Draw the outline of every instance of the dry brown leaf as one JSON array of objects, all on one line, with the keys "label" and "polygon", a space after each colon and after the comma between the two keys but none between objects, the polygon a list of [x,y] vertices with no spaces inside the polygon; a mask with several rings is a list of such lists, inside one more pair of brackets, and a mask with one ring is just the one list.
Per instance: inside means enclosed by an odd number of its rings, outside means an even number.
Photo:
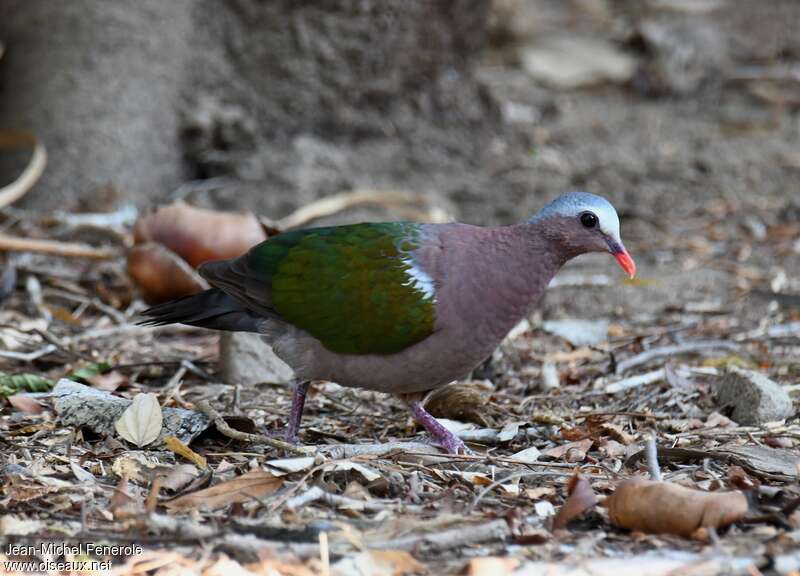
[{"label": "dry brown leaf", "polygon": [[627,446],[631,444],[635,441],[635,436],[627,433],[618,425],[606,422],[599,425],[602,432],[619,442]]},{"label": "dry brown leaf", "polygon": [[18,411],[28,414],[39,414],[44,411],[44,407],[34,398],[20,394],[16,394],[7,397],[8,402]]},{"label": "dry brown leaf", "polygon": [[474,423],[484,426],[490,425],[482,413],[486,408],[486,402],[479,387],[474,384],[459,383],[441,387],[432,392],[426,399],[424,404],[427,411],[435,417]]},{"label": "dry brown leaf", "polygon": [[128,385],[128,377],[120,372],[116,371],[111,371],[104,374],[94,374],[96,375],[86,377],[85,380],[93,387],[102,390],[112,392],[121,387],[124,387]]},{"label": "dry brown leaf", "polygon": [[567,486],[568,493],[568,497],[564,505],[560,508],[553,521],[553,530],[557,530],[565,528],[568,523],[582,514],[587,510],[597,504],[597,498],[588,480],[578,472],[571,477]]},{"label": "dry brown leaf", "polygon": [[610,519],[615,525],[632,530],[650,533],[668,533],[688,537],[699,536],[698,530],[704,528],[720,528],[735,522],[747,512],[748,508],[747,498],[743,492],[704,492],[684,487],[676,484],[639,479],[634,479],[621,482],[615,492],[602,503],[608,510]]},{"label": "dry brown leaf", "polygon": [[266,239],[266,235],[263,228],[253,214],[245,212],[240,213],[215,211],[194,207],[180,201],[143,216],[136,222],[134,229],[135,244],[154,242],[164,246],[178,255],[194,268],[207,261],[233,258],[242,254],[254,245]]},{"label": "dry brown leaf", "polygon": [[168,473],[164,475],[161,484],[161,488],[174,494],[185,488],[199,476],[199,472],[195,466],[191,464],[182,464],[171,467]]},{"label": "dry brown leaf", "polygon": [[246,502],[256,498],[264,497],[278,490],[283,485],[283,479],[261,470],[254,470],[243,475],[199,491],[182,496],[166,503],[166,506],[174,510],[183,509],[198,509],[202,507],[213,509],[223,507],[236,502]]},{"label": "dry brown leaf", "polygon": [[543,455],[556,459],[564,459],[570,462],[582,461],[586,454],[593,444],[593,440],[587,438],[582,440],[574,442],[570,442],[550,449],[544,452]]},{"label": "dry brown leaf", "polygon": [[120,436],[139,447],[145,446],[153,442],[160,434],[163,422],[162,411],[155,394],[149,393],[140,393],[135,396],[131,405],[127,407],[115,424],[115,428]]},{"label": "dry brown leaf", "polygon": [[170,436],[164,439],[164,443],[168,449],[197,465],[201,470],[206,470],[208,467],[206,458],[195,452],[188,446],[175,437]]},{"label": "dry brown leaf", "polygon": [[128,253],[127,260],[128,273],[141,292],[144,300],[149,304],[155,304],[182,296],[200,292],[208,287],[207,283],[179,256],[164,246],[154,243],[146,243],[132,248]]},{"label": "dry brown leaf", "polygon": [[114,516],[116,520],[134,517],[140,514],[142,510],[142,503],[130,493],[129,481],[127,475],[123,474],[118,483],[109,501],[109,510]]}]

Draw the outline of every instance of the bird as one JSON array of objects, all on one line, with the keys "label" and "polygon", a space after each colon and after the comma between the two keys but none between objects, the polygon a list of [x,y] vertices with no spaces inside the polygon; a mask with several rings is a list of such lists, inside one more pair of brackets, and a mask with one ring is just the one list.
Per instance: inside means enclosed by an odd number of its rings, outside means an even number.
[{"label": "bird", "polygon": [[197,270],[212,288],[144,309],[142,323],[155,326],[177,323],[220,330],[259,333],[295,372],[291,410],[285,432],[286,440],[296,444],[309,383],[320,379],[345,386],[395,394],[403,400],[414,420],[428,431],[434,442],[451,454],[469,452],[463,442],[423,408],[425,393],[463,377],[488,358],[512,328],[531,311],[558,270],[570,259],[589,252],[609,252],[632,279],[637,267],[621,240],[619,216],[609,200],[587,192],[569,192],[548,203],[529,219],[509,226],[487,227],[458,223],[378,222],[289,230],[265,240],[237,258],[206,262]]}]

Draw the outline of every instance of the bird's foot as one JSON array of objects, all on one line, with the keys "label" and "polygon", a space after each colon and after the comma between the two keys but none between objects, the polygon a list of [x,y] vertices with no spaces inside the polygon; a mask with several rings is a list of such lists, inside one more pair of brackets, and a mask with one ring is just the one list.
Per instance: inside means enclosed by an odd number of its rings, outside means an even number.
[{"label": "bird's foot", "polygon": [[409,409],[415,421],[425,428],[431,436],[433,440],[450,454],[469,454],[473,453],[466,446],[463,441],[444,426],[434,417],[426,411],[419,400],[415,400],[408,403]]}]

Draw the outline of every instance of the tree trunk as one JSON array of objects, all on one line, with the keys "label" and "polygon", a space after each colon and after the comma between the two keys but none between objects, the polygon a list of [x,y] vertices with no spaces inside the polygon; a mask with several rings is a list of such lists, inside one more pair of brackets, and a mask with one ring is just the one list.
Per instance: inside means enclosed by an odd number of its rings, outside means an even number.
[{"label": "tree trunk", "polygon": [[[187,39],[191,31],[191,0],[139,0],[132,2],[97,0],[70,0],[62,3],[45,0],[3,0],[0,4],[0,38],[6,45],[6,54],[0,62],[0,125],[34,131],[44,142],[49,151],[49,164],[40,182],[25,199],[25,205],[47,208],[75,209],[83,203],[88,208],[100,188],[111,184],[121,198],[142,202],[162,195],[186,178],[179,139],[178,111],[189,51]],[[0,183],[12,180],[16,167],[0,163]]]},{"label": "tree trunk", "polygon": [[[69,209],[107,182],[138,203],[164,198],[181,180],[226,175],[238,182],[200,200],[224,207],[247,207],[276,217],[323,195],[363,186],[412,189],[456,195],[479,195],[493,183],[481,163],[501,125],[496,106],[471,75],[471,66],[483,47],[490,0],[186,0],[125,2],[82,0],[55,3],[44,0],[4,0],[0,12],[0,38],[7,42],[6,62],[1,61],[0,123],[35,130],[47,143],[52,160],[44,178],[27,200],[43,208],[55,201]],[[0,167],[2,182],[12,177]]]}]

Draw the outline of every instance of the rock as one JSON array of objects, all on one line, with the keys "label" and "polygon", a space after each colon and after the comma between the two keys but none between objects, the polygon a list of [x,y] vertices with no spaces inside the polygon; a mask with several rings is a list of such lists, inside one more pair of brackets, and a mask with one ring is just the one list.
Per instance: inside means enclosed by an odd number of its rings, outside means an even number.
[{"label": "rock", "polygon": [[732,366],[717,384],[717,401],[722,406],[732,407],[731,419],[742,425],[756,425],[766,422],[781,420],[792,416],[794,412],[792,401],[786,391],[778,384],[760,373]]},{"label": "rock", "polygon": [[595,320],[568,319],[564,320],[559,320],[545,321],[542,326],[543,330],[549,333],[554,334],[569,341],[574,346],[587,346],[596,345],[606,341],[608,337],[609,320],[605,319]]},{"label": "rock", "polygon": [[629,56],[603,40],[570,36],[551,38],[535,46],[524,46],[520,52],[520,59],[523,69],[534,79],[552,87],[563,89],[570,89],[607,82],[625,82],[631,78],[635,69],[635,61]]},{"label": "rock", "polygon": [[252,333],[224,333],[221,338],[220,351],[221,372],[224,380],[230,384],[250,385],[267,382],[272,383],[288,383],[293,379],[294,374],[291,368],[275,355],[271,348],[260,335]]},{"label": "rock", "polygon": [[663,95],[668,94],[682,96],[693,94],[706,85],[712,86],[720,84],[729,63],[726,38],[714,20],[705,18],[689,19],[652,19],[641,22],[638,27],[638,33],[646,49],[646,58],[637,74],[635,85],[644,93],[654,95]]},{"label": "rock", "polygon": [[[61,424],[65,426],[75,426],[87,428],[102,436],[116,436],[115,423],[133,401],[66,379],[61,379],[48,395],[55,398],[55,408]],[[208,417],[201,413],[179,408],[162,408],[163,421],[160,434],[150,447],[157,447],[167,436],[175,436],[187,445],[210,425]]]}]

